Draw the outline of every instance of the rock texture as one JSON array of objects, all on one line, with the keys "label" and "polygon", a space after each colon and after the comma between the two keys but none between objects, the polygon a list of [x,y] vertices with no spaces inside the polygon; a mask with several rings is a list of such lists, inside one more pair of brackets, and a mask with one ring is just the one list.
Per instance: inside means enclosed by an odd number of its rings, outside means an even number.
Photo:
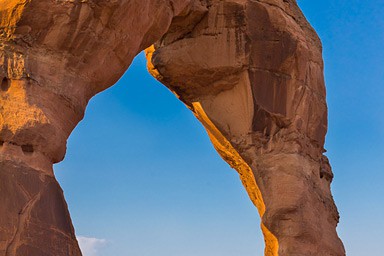
[{"label": "rock texture", "polygon": [[51,0],[5,0],[0,3],[0,240],[0,255],[9,256],[69,256],[81,255],[61,189],[53,175],[52,165],[64,158],[67,138],[83,116],[87,103],[91,97],[114,84],[129,66],[134,56],[147,47],[150,72],[174,92],[195,114],[206,128],[215,147],[223,158],[238,171],[251,199],[257,207],[262,218],[262,228],[266,242],[266,255],[346,255],[335,230],[339,217],[330,192],[330,185],[333,175],[323,148],[327,124],[327,113],[320,41],[301,13],[294,0]]},{"label": "rock texture", "polygon": [[147,50],[150,72],[169,88],[192,110],[205,126],[217,150],[227,162],[237,170],[252,200],[257,207],[262,218],[262,227],[266,240],[266,255],[345,255],[344,248],[336,233],[339,216],[330,191],[330,185],[333,175],[323,147],[327,126],[327,117],[321,43],[294,1],[264,0],[211,0],[207,1],[195,1],[193,7],[176,17],[169,30],[155,46]]}]

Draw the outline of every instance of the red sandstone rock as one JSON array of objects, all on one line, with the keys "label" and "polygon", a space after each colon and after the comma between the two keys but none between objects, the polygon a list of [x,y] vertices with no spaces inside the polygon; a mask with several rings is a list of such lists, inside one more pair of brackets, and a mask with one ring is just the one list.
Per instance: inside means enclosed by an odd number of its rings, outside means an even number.
[{"label": "red sandstone rock", "polygon": [[323,148],[327,125],[327,117],[321,43],[316,34],[304,17],[294,1],[207,0],[205,12],[198,12],[199,19],[187,17],[181,18],[197,21],[194,26],[185,27],[172,25],[170,29],[150,52],[151,70],[158,79],[178,95],[181,100],[194,111],[205,126],[215,146],[226,161],[238,170],[247,190],[262,216],[262,226],[266,240],[266,255],[345,255],[343,246],[335,231],[339,216],[330,191],[330,186],[333,176]]},{"label": "red sandstone rock", "polygon": [[57,1],[39,0],[4,0],[0,5],[0,226],[0,255],[10,256],[81,255],[62,192],[53,175],[52,164],[61,161],[65,154],[67,138],[83,116],[87,103],[92,96],[114,84],[127,68],[136,54],[156,42],[149,52],[149,68],[152,74],[178,95],[206,127],[215,147],[227,162],[238,171],[246,189],[262,217],[262,227],[266,240],[266,255],[345,255],[344,250],[335,230],[338,220],[338,214],[330,192],[330,183],[333,176],[323,148],[327,124],[327,113],[320,41],[299,10],[295,1],[267,0],[165,0],[97,1],[63,0]]}]

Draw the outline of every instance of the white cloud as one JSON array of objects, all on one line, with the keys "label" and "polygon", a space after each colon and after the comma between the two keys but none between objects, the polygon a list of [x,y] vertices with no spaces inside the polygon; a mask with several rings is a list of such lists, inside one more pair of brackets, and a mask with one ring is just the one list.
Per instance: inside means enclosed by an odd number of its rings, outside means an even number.
[{"label": "white cloud", "polygon": [[97,256],[99,255],[99,251],[102,247],[106,245],[106,241],[105,239],[101,239],[89,237],[78,236],[77,239],[79,243],[80,248],[83,254],[83,256]]}]

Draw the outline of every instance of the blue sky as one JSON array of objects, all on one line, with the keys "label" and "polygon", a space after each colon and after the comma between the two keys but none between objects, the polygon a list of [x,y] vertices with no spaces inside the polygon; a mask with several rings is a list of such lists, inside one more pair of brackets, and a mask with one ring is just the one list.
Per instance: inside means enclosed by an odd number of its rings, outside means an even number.
[{"label": "blue sky", "polygon": [[335,176],[332,188],[335,199],[341,215],[341,222],[338,229],[349,256],[374,255],[383,255],[382,244],[384,240],[384,118],[384,52],[383,48],[384,38],[384,1],[378,0],[363,1],[355,0],[330,1],[326,0],[320,1],[301,0],[299,2],[308,19],[318,32],[323,43],[329,112],[329,128],[326,145]]},{"label": "blue sky", "polygon": [[[263,255],[263,244],[256,210],[248,198],[236,174],[217,154],[211,145],[204,130],[189,110],[164,87],[147,74],[144,57],[140,54],[122,79],[115,86],[91,99],[84,119],[75,130],[69,139],[66,159],[55,167],[57,177],[65,192],[75,227],[87,256],[180,256],[214,256]],[[384,89],[384,50],[384,0],[359,1],[299,0],[300,5],[308,19],[318,32],[323,42],[329,110],[329,129],[326,146],[335,176],[332,190],[341,215],[341,222],[338,229],[349,256],[380,255],[384,234],[384,189],[382,185],[384,178]]]}]

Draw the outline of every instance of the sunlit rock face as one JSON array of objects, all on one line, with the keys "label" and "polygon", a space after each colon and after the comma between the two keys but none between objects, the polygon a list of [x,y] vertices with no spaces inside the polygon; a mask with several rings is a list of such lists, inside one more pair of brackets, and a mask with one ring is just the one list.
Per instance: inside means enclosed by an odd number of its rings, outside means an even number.
[{"label": "sunlit rock face", "polygon": [[327,126],[327,111],[323,73],[322,49],[320,41],[294,1],[265,0],[261,1],[241,0],[194,1],[194,7],[176,17],[167,33],[147,51],[151,73],[169,88],[192,110],[205,126],[214,145],[223,158],[237,170],[252,200],[257,207],[262,218],[262,227],[266,242],[265,255],[345,255],[344,248],[335,231],[339,216],[330,191],[330,185],[333,175],[323,147]]},{"label": "sunlit rock face", "polygon": [[178,0],[132,0],[120,1],[100,0],[96,1],[64,0],[55,1],[47,0],[2,0],[0,4],[0,137],[0,255],[41,256],[64,256],[81,255],[62,193],[53,175],[52,164],[61,161],[65,155],[66,141],[71,132],[83,116],[87,103],[92,96],[114,84],[129,66],[134,56],[160,38],[168,29],[173,17],[186,8],[188,1]]},{"label": "sunlit rock face", "polygon": [[191,109],[206,128],[216,149],[227,162],[238,171],[246,189],[262,217],[262,228],[266,242],[266,255],[344,255],[344,249],[335,231],[338,220],[338,214],[330,192],[330,183],[333,176],[323,150],[327,113],[320,42],[293,0],[233,1],[165,0],[2,0],[0,7],[0,255],[11,256],[66,256],[81,255],[61,188],[53,176],[52,165],[64,159],[67,138],[83,116],[87,104],[91,97],[114,84],[129,66],[134,56],[148,47],[149,71],[172,90]]}]

